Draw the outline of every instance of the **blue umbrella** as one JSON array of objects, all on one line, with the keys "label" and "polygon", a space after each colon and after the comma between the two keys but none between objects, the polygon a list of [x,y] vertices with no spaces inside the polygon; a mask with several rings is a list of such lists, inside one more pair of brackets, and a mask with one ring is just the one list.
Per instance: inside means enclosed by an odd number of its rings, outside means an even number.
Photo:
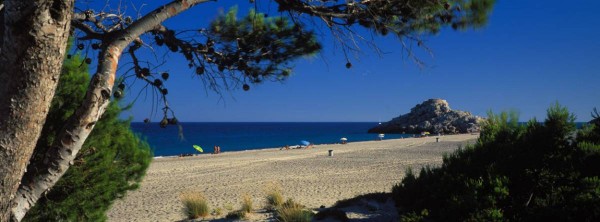
[{"label": "blue umbrella", "polygon": [[306,146],[310,145],[310,142],[306,141],[307,140],[303,140],[302,139],[301,144]]}]

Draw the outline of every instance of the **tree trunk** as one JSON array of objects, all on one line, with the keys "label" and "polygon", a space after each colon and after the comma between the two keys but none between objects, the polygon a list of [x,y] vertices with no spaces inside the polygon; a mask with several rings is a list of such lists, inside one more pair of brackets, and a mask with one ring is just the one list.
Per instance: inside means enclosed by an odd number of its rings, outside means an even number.
[{"label": "tree trunk", "polygon": [[73,11],[73,0],[5,0],[2,15],[4,19],[2,36],[0,56],[0,201],[0,221],[10,221],[12,203],[29,160],[34,149],[44,123],[57,83],[69,34],[71,15]]},{"label": "tree trunk", "polygon": [[124,30],[112,35],[110,39],[105,39],[101,45],[105,46],[100,53],[97,70],[90,83],[83,102],[76,112],[69,119],[59,134],[55,142],[45,155],[44,161],[30,164],[29,171],[24,175],[16,197],[13,201],[15,203],[12,211],[14,220],[20,221],[39,198],[53,186],[67,170],[95,125],[109,104],[115,79],[119,58],[126,47],[141,35],[158,27],[167,19],[180,13],[197,4],[209,1],[210,0],[176,0],[142,17]]}]

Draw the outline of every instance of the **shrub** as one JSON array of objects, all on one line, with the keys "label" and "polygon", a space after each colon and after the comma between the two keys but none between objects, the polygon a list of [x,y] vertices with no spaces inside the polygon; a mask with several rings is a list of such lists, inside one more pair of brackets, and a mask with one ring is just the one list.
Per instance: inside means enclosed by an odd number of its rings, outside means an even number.
[{"label": "shrub", "polygon": [[380,203],[385,203],[391,197],[391,193],[385,193],[375,192],[377,193],[373,193],[363,194],[347,199],[337,201],[334,205],[334,207],[339,208],[343,208],[352,206],[357,205],[362,203],[366,200],[373,200]]},{"label": "shrub", "polygon": [[242,199],[241,206],[241,211],[243,211],[246,213],[251,213],[253,210],[253,203],[252,198],[250,195],[246,194],[244,194]]},{"label": "shrub", "polygon": [[428,212],[427,209],[423,209],[420,214],[418,214],[414,212],[410,212],[400,217],[400,222],[415,222],[424,221],[424,218],[428,216]]},{"label": "shrub", "polygon": [[[107,219],[106,212],[115,200],[124,196],[126,192],[137,188],[145,173],[152,159],[152,153],[148,144],[131,131],[129,121],[119,119],[122,109],[117,101],[113,101],[109,105],[78,153],[72,165],[63,176],[48,193],[41,197],[34,207],[26,215],[23,221],[103,221]],[[40,137],[36,146],[36,151],[31,157],[35,159],[44,158],[44,153],[57,137],[56,133],[71,114],[74,113],[84,96],[89,80],[89,76],[87,66],[77,54],[73,58],[65,60],[55,95]]]},{"label": "shrub", "polygon": [[313,214],[312,212],[308,210],[303,206],[295,202],[291,199],[289,199],[276,209],[275,213],[279,221],[288,222],[309,222],[312,220]]},{"label": "shrub", "polygon": [[279,186],[277,185],[268,185],[266,191],[266,208],[269,209],[273,210],[282,205],[284,201],[284,196],[283,198],[282,192]]},{"label": "shrub", "polygon": [[206,199],[201,192],[186,192],[181,194],[180,198],[184,205],[184,211],[186,215],[189,219],[194,219],[208,216],[210,212],[208,204]]},{"label": "shrub", "polygon": [[224,205],[224,208],[228,211],[232,211],[233,209],[233,204],[229,203],[228,203]]},{"label": "shrub", "polygon": [[218,216],[222,215],[223,211],[223,209],[219,207],[218,207],[214,209],[213,208],[212,215]]},{"label": "shrub", "polygon": [[600,217],[600,170],[600,125],[590,125],[581,130],[576,130],[573,115],[568,113],[567,109],[558,105],[549,108],[547,118],[542,124],[533,119],[526,124],[518,124],[516,115],[504,113],[497,115],[490,114],[478,140],[475,144],[444,157],[442,166],[438,168],[422,168],[418,176],[409,170],[402,182],[393,188],[393,194],[401,216],[405,220],[454,221],[530,221],[534,220],[551,221],[597,221]]},{"label": "shrub", "polygon": [[344,211],[337,208],[331,208],[320,211],[313,217],[317,220],[325,220],[344,221],[349,221],[349,219]]},{"label": "shrub", "polygon": [[237,220],[241,220],[246,219],[247,215],[246,212],[241,210],[236,210],[238,211],[233,211],[229,212],[226,216],[227,219]]}]

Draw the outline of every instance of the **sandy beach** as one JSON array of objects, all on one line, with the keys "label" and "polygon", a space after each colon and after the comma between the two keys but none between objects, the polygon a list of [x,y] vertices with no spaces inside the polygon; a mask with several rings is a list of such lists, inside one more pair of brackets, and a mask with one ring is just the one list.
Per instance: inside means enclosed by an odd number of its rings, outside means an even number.
[{"label": "sandy beach", "polygon": [[[360,194],[376,192],[390,192],[393,185],[400,181],[409,166],[416,170],[425,165],[436,165],[441,163],[443,154],[452,152],[462,144],[474,141],[478,135],[453,135],[440,137],[440,142],[436,142],[436,137],[400,139],[379,141],[355,142],[346,144],[318,145],[310,149],[302,149],[280,150],[279,148],[236,152],[228,152],[224,146],[222,154],[187,157],[156,158],[151,165],[139,189],[129,193],[123,199],[116,201],[108,213],[109,221],[176,221],[185,219],[178,195],[185,191],[202,191],[209,201],[212,208],[219,207],[225,209],[233,206],[234,210],[239,208],[242,195],[247,194],[252,196],[255,204],[259,207],[263,206],[265,189],[269,184],[276,183],[280,185],[286,198],[291,198],[310,208],[316,208],[322,205],[329,207],[339,200],[355,197]],[[333,150],[333,156],[328,156],[328,150]]]}]

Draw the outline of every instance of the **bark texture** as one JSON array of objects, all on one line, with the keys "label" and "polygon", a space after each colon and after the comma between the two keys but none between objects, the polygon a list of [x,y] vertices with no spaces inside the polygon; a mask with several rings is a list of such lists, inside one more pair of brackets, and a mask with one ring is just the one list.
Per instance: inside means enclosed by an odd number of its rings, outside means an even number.
[{"label": "bark texture", "polygon": [[39,136],[55,90],[62,65],[69,33],[73,4],[73,0],[6,0],[2,11],[3,25],[0,52],[0,167],[0,221],[10,221],[13,201],[23,175]]},{"label": "bark texture", "polygon": [[27,211],[33,206],[38,199],[54,185],[67,170],[76,156],[84,142],[109,104],[115,79],[119,58],[126,47],[141,35],[160,26],[163,21],[180,13],[199,3],[207,2],[207,0],[176,0],[144,16],[125,29],[109,35],[110,37],[104,39],[102,51],[99,55],[99,63],[96,72],[92,78],[83,103],[69,120],[59,134],[58,138],[52,148],[48,150],[43,161],[31,163],[30,169],[22,178],[23,182],[18,190],[18,194],[14,201],[15,205],[12,210],[14,219],[18,221],[22,219]]}]

